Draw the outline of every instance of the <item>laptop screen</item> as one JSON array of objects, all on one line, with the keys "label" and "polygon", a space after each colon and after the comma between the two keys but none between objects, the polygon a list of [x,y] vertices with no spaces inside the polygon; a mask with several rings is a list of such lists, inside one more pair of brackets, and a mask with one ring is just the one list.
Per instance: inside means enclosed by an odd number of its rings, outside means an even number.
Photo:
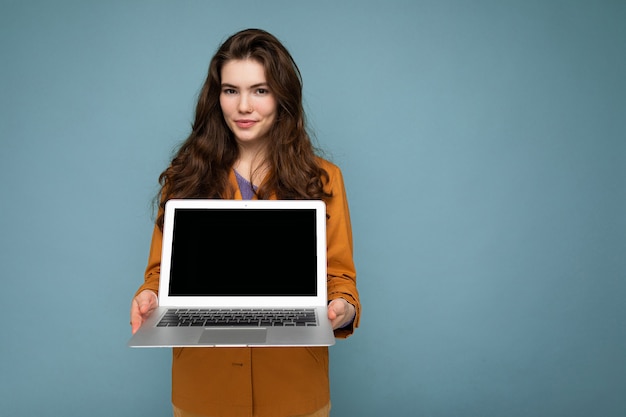
[{"label": "laptop screen", "polygon": [[169,296],[316,296],[316,262],[316,214],[314,209],[264,209],[176,208],[174,222],[169,291]]}]

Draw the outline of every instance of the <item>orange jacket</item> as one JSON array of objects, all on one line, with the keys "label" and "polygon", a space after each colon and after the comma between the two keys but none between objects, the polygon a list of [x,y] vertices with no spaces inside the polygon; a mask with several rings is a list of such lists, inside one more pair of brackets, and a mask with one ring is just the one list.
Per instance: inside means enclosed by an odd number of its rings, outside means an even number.
[{"label": "orange jacket", "polygon": [[[310,413],[326,405],[330,399],[328,361],[328,347],[279,348],[173,348],[172,387],[172,401],[178,408],[201,415],[220,416],[224,415],[266,417],[290,416]],[[334,331],[337,338],[349,337],[360,322],[360,304],[356,284],[356,273],[353,261],[353,245],[350,218],[342,174],[339,168],[327,161],[319,159],[321,166],[328,172],[330,179],[325,189],[334,195],[327,203],[327,278],[328,300],[343,298],[356,307],[356,316],[352,326]],[[158,293],[162,236],[160,229],[155,226],[144,283],[137,292],[148,289]],[[232,170],[229,181],[238,190],[236,178]],[[241,193],[237,191],[235,198],[241,200]]]}]

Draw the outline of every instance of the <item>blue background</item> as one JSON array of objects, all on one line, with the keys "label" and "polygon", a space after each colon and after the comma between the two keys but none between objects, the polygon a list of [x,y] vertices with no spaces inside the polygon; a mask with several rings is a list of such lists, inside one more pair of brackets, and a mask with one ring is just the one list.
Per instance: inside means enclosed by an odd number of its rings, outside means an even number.
[{"label": "blue background", "polygon": [[157,178],[177,145],[189,132],[196,98],[213,51],[227,36],[245,27],[261,27],[277,35],[292,52],[303,73],[307,114],[318,143],[344,171],[352,213],[359,286],[363,305],[362,328],[331,349],[333,416],[625,416],[626,412],[626,7],[625,1],[461,0],[403,1],[2,1],[0,5],[0,208],[1,310],[5,327],[0,345],[0,415],[23,416],[170,416],[170,351],[127,349],[129,300],[142,281],[152,227],[151,199],[157,190]]}]

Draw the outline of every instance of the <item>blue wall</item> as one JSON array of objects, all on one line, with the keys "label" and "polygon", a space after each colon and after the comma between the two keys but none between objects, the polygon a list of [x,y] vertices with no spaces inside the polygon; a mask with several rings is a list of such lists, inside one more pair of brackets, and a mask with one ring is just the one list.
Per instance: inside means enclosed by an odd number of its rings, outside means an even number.
[{"label": "blue wall", "polygon": [[344,170],[352,211],[359,282],[364,310],[361,330],[331,349],[333,416],[626,416],[626,25],[625,1],[438,1],[67,1],[2,1],[0,8],[0,245],[1,275],[0,307],[6,328],[0,347],[0,414],[14,416],[169,416],[169,351],[127,349],[129,300],[142,279],[151,231],[150,200],[173,148],[189,131],[195,99],[213,51],[226,36],[245,27],[264,27],[283,40],[300,65],[305,83],[306,107],[320,145]]}]

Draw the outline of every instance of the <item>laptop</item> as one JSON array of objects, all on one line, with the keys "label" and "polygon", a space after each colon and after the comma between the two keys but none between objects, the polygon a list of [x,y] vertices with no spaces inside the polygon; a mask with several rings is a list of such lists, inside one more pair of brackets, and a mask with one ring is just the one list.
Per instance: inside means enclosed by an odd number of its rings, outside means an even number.
[{"label": "laptop", "polygon": [[335,343],[332,327],[327,316],[326,255],[326,208],[324,202],[317,200],[237,200],[175,199],[167,202],[165,207],[159,297],[159,306],[127,343],[131,347],[259,347],[284,346],[329,346]]}]

